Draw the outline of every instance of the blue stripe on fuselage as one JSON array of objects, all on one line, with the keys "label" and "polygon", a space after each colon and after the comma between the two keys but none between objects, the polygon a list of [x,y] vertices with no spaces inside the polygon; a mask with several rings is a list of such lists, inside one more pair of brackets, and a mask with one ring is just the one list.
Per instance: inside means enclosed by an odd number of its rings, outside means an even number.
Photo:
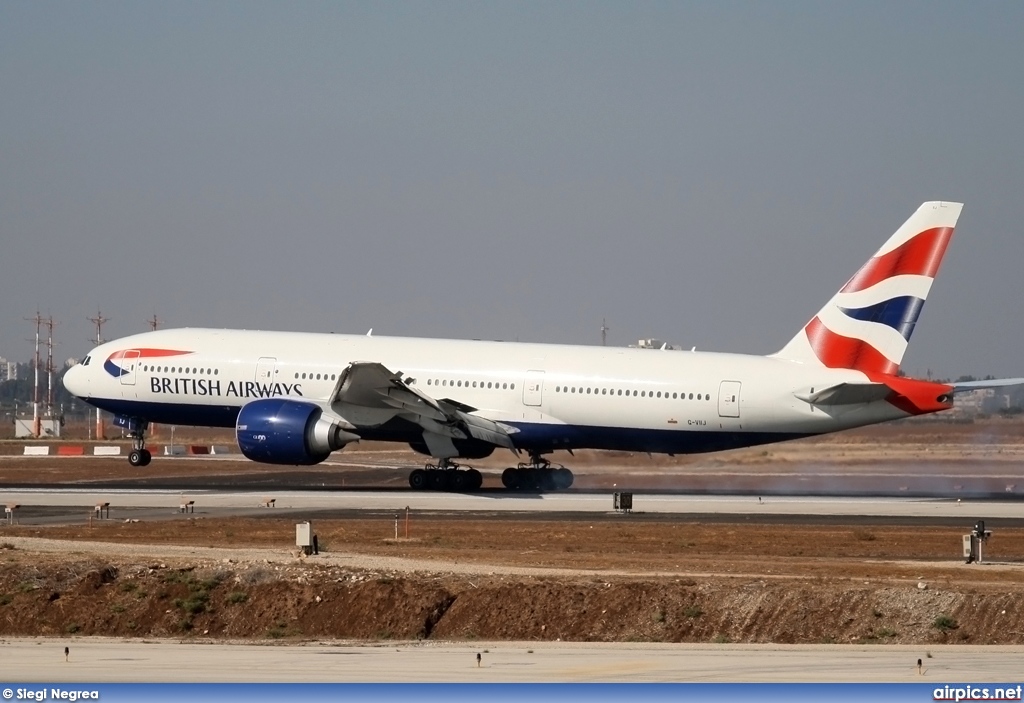
[{"label": "blue stripe on fuselage", "polygon": [[[508,422],[520,431],[511,436],[517,448],[526,451],[547,452],[562,449],[596,449],[676,454],[704,453],[772,443],[805,437],[808,433],[709,431],[568,425],[538,423]],[[141,418],[154,423],[234,428],[240,407],[158,403],[124,399],[88,399],[90,404],[117,415]],[[410,422],[390,422],[378,429],[368,429],[359,433],[366,440],[409,442],[422,441],[422,428]]]}]

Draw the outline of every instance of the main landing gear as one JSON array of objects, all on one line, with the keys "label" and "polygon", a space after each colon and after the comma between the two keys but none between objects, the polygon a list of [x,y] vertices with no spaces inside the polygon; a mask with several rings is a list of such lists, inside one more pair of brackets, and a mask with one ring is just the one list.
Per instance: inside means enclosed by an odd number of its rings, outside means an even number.
[{"label": "main landing gear", "polygon": [[531,454],[530,462],[519,463],[518,467],[506,469],[502,475],[502,484],[510,490],[521,490],[525,491],[536,490],[563,490],[571,487],[574,477],[570,470],[560,465],[555,466],[540,454]]},{"label": "main landing gear", "polygon": [[129,453],[128,458],[130,465],[137,467],[143,467],[150,464],[152,456],[150,451],[145,448],[145,431],[149,424],[145,422],[138,422],[137,424],[133,423],[132,428],[129,432],[132,442],[132,449]]},{"label": "main landing gear", "polygon": [[461,468],[456,464],[447,459],[440,459],[437,465],[427,464],[424,468],[412,471],[409,477],[409,485],[415,490],[427,490],[461,492],[478,490],[482,484],[482,475],[478,470]]}]

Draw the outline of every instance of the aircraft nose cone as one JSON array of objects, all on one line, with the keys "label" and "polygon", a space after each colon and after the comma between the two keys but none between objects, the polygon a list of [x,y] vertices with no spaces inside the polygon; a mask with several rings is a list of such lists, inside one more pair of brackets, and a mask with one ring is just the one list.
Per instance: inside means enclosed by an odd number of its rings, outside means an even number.
[{"label": "aircraft nose cone", "polygon": [[64,374],[63,381],[64,386],[69,392],[77,397],[84,398],[88,397],[89,393],[88,375],[84,368],[79,364],[72,367]]}]

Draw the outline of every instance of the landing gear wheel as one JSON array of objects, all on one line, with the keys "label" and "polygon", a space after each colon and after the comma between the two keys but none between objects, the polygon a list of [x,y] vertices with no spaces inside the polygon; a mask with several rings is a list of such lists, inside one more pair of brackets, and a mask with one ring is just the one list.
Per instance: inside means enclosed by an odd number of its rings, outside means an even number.
[{"label": "landing gear wheel", "polygon": [[132,448],[128,456],[130,465],[137,467],[142,467],[147,466],[150,462],[152,457],[150,452],[145,449],[145,432],[148,427],[148,422],[137,418],[126,418],[130,436],[132,441]]},{"label": "landing gear wheel", "polygon": [[428,481],[427,472],[422,469],[415,469],[410,473],[409,480],[410,487],[416,490],[422,490],[426,489]]},{"label": "landing gear wheel", "polygon": [[460,470],[456,470],[451,474],[449,483],[451,491],[458,492],[469,490],[470,477],[468,471]]},{"label": "landing gear wheel", "polygon": [[504,487],[511,490],[519,489],[521,482],[518,469],[512,468],[506,468],[502,474],[502,483]]},{"label": "landing gear wheel", "polygon": [[572,486],[574,479],[574,474],[568,469],[563,467],[554,470],[554,479],[555,487],[560,490],[568,489]]},{"label": "landing gear wheel", "polygon": [[467,488],[468,490],[473,491],[479,490],[482,486],[483,476],[477,469],[471,469],[467,472],[469,480]]},{"label": "landing gear wheel", "polygon": [[443,491],[447,489],[449,484],[448,470],[433,470],[428,472],[427,473],[428,488],[432,490]]},{"label": "landing gear wheel", "polygon": [[520,463],[518,468],[507,468],[502,475],[502,483],[508,490],[531,491],[540,491],[544,492],[568,489],[573,483],[574,478],[571,470],[559,465],[554,465],[541,453],[531,453],[529,462]]}]

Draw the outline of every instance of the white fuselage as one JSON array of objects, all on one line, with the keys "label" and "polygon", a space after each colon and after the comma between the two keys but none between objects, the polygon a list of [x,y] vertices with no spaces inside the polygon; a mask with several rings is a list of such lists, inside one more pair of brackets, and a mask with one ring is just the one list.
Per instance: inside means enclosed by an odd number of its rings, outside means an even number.
[{"label": "white fuselage", "polygon": [[[824,368],[772,357],[667,350],[212,329],[177,329],[143,333],[96,347],[87,360],[66,373],[65,384],[71,392],[98,407],[123,416],[164,423],[233,427],[240,408],[256,398],[277,396],[323,402],[331,398],[341,373],[353,362],[375,361],[402,375],[412,387],[430,397],[470,406],[473,414],[517,428],[515,447],[537,452],[558,449],[592,448],[671,453],[691,453],[754,445],[859,426],[907,416],[885,400],[833,408],[816,406],[797,397],[834,384],[866,382],[860,371]],[[415,442],[420,429],[394,420],[395,413],[367,410],[362,417],[347,417],[363,438]]]}]

